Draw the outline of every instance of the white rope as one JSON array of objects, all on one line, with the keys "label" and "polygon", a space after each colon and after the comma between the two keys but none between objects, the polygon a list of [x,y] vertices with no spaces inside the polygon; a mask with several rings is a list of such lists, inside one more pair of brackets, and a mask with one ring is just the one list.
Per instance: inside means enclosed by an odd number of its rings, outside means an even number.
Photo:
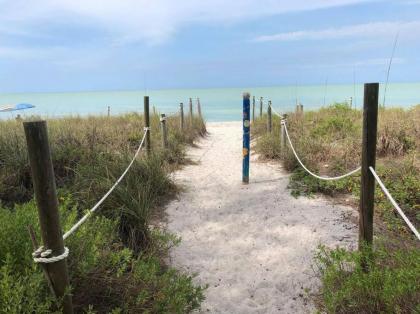
[{"label": "white rope", "polygon": [[[63,235],[63,240],[65,240],[74,232],[88,219],[90,215],[96,211],[96,210],[105,200],[122,180],[131,167],[138,155],[143,145],[146,135],[150,128],[146,127],[144,129],[144,134],[140,144],[133,158],[125,170],[122,174],[114,184],[108,191],[87,213]],[[68,257],[69,251],[68,247],[64,247],[64,251],[61,255],[48,257],[48,256],[52,254],[52,249],[46,249],[42,246],[32,253],[33,260],[37,263],[55,263]]]},{"label": "white rope", "polygon": [[271,108],[272,112],[278,116],[278,117],[282,118],[282,115],[273,108],[272,104],[269,104],[269,105]]},{"label": "white rope", "polygon": [[416,236],[420,241],[420,234],[404,213],[387,189],[375,171],[372,167],[368,167],[384,193],[397,211],[401,216],[411,230]]},{"label": "white rope", "polygon": [[281,123],[284,125],[285,132],[291,148],[296,158],[299,163],[308,173],[317,178],[323,180],[331,181],[332,180],[337,180],[342,179],[348,176],[352,175],[357,172],[362,168],[360,167],[359,167],[343,175],[335,177],[323,177],[316,174],[310,171],[302,162],[298,156],[294,148],[289,135],[288,132],[286,123],[283,119]]},{"label": "white rope", "polygon": [[90,209],[87,214],[82,217],[74,226],[64,234],[63,239],[65,240],[84,223],[91,214],[96,211],[96,209],[100,206],[116,187],[119,184],[126,174],[131,167],[138,155],[143,145],[147,132],[151,129],[145,127],[144,129],[145,131],[143,137],[139,146],[133,158],[123,173],[105,195]]},{"label": "white rope", "polygon": [[69,249],[66,247],[64,247],[64,251],[61,255],[48,257],[48,256],[52,254],[52,250],[50,249],[45,250],[43,246],[40,246],[36,251],[32,253],[32,255],[34,262],[39,263],[54,263],[64,259],[67,258],[67,257],[69,253]]}]

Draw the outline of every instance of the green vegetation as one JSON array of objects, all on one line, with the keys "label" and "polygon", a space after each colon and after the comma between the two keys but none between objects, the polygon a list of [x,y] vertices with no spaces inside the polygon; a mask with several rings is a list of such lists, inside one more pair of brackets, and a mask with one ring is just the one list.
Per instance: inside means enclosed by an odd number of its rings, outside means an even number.
[{"label": "green vegetation", "polygon": [[[376,185],[375,200],[375,247],[379,242],[387,244],[377,247],[370,263],[372,272],[364,273],[358,268],[357,260],[361,258],[359,252],[347,252],[341,249],[332,250],[320,249],[318,256],[318,261],[323,282],[323,308],[329,313],[410,313],[413,309],[419,311],[420,277],[418,266],[420,262],[419,244],[381,190]],[[335,104],[317,111],[306,111],[303,117],[293,113],[287,119],[288,129],[295,148],[305,165],[314,172],[327,176],[341,175],[359,166],[361,154],[362,111],[353,109],[344,103]],[[420,147],[420,104],[408,110],[380,108],[379,115],[377,153],[377,172],[393,196],[416,227],[420,228],[420,185],[418,152]],[[253,136],[257,139],[255,150],[264,158],[281,160],[285,168],[292,172],[289,185],[292,194],[296,196],[320,193],[335,196],[342,194],[351,194],[358,198],[360,191],[360,173],[337,181],[321,181],[307,174],[297,163],[291,150],[281,151],[279,118],[273,116],[273,133],[266,134],[266,117],[257,120],[252,128]]]},{"label": "green vegetation", "polygon": [[364,272],[361,266],[362,256],[369,255],[361,251],[350,252],[340,248],[333,250],[321,247],[316,255],[316,259],[323,282],[321,309],[329,313],[420,313],[420,288],[420,250],[412,248],[390,250],[380,246],[373,253],[368,261],[369,272]]},{"label": "green vegetation", "polygon": [[[205,134],[205,124],[198,118],[182,132],[179,127],[179,117],[168,117],[169,148],[165,150],[161,147],[158,115],[152,115],[151,126],[153,154],[149,156],[142,153],[120,184],[103,204],[97,214],[93,216],[74,234],[65,242],[71,251],[68,260],[75,310],[80,313],[185,313],[198,308],[203,298],[203,288],[192,283],[192,277],[177,271],[165,265],[164,260],[170,248],[181,240],[156,227],[163,214],[158,210],[177,190],[167,174],[187,162],[184,151],[187,144],[192,144],[197,137]],[[130,161],[143,135],[143,118],[135,113],[124,116],[50,119],[48,123],[53,162],[59,194],[60,208],[63,229],[68,230],[70,226],[108,190]],[[16,121],[2,121],[0,128],[0,313],[41,313],[60,312],[51,295],[40,267],[34,264],[31,258],[32,247],[27,230],[27,225],[33,225],[40,241],[36,207],[32,199],[33,193],[22,125]]]}]

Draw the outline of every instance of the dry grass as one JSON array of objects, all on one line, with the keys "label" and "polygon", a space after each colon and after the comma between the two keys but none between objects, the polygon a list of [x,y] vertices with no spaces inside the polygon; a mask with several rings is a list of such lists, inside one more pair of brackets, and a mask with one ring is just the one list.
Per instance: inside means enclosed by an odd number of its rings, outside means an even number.
[{"label": "dry grass", "polygon": [[[349,264],[360,265],[360,252],[349,252],[343,249],[320,249],[317,256],[319,272],[323,282],[321,293],[322,301],[319,305],[320,309],[329,313],[411,313],[420,311],[419,297],[419,243],[389,202],[377,185],[375,193],[375,253],[369,262],[371,271],[367,273],[356,267],[350,271],[344,267]],[[296,150],[306,166],[314,172],[331,176],[344,174],[360,165],[361,151],[362,113],[344,104],[336,104],[316,111],[305,112],[303,117],[293,113],[288,116],[288,129]],[[413,223],[420,228],[420,179],[419,175],[420,123],[420,104],[408,110],[380,108],[379,113],[377,151],[377,172],[396,200]],[[360,188],[360,174],[337,181],[320,181],[307,174],[297,163],[290,149],[281,150],[280,141],[280,119],[274,116],[274,133],[266,134],[266,116],[256,121],[252,128],[253,135],[256,140],[255,150],[263,157],[281,160],[286,169],[293,172],[289,185],[294,195],[315,193],[319,192],[334,196],[343,193],[351,193],[358,199]]]}]

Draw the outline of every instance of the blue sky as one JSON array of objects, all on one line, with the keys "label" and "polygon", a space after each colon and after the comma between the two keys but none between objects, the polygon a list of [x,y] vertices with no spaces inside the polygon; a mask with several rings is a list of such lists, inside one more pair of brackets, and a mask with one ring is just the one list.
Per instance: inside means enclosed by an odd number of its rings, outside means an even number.
[{"label": "blue sky", "polygon": [[323,84],[328,80],[328,84],[376,81],[384,81],[396,34],[400,33],[390,76],[390,82],[420,82],[420,0],[260,0],[212,1],[200,0],[40,0],[36,1],[18,0],[0,0],[0,92],[19,92],[183,88],[230,87]]}]

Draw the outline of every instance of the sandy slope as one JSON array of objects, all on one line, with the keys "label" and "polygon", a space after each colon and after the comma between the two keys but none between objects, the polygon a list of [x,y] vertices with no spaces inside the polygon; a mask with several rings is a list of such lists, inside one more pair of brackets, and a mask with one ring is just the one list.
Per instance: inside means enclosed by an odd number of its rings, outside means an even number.
[{"label": "sandy slope", "polygon": [[209,137],[199,143],[199,147],[191,149],[189,153],[193,160],[197,161],[197,165],[188,166],[174,174],[176,181],[185,187],[178,200],[171,202],[167,208],[169,230],[181,236],[182,244],[171,251],[171,264],[178,268],[197,273],[197,282],[209,285],[202,308],[203,313],[305,313],[313,311],[313,305],[305,297],[304,287],[315,290],[319,282],[311,268],[314,250],[320,242],[332,246],[354,246],[356,241],[356,228],[342,218],[353,211],[343,206],[333,206],[323,199],[293,198],[287,189],[288,177],[278,165],[257,162],[252,157],[250,180],[250,185],[241,185],[242,142],[241,123],[237,122],[208,123]]}]

